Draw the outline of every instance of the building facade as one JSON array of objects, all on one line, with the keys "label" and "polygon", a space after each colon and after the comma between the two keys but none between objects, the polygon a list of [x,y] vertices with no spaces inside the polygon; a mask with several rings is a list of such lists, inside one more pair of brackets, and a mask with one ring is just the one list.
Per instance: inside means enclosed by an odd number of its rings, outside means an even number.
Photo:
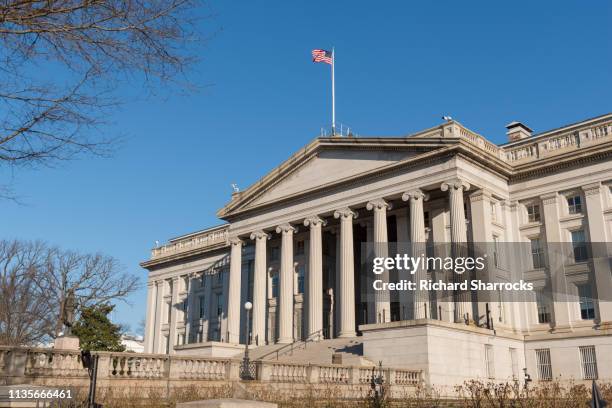
[{"label": "building facade", "polygon": [[[318,137],[245,191],[236,192],[217,215],[226,224],[176,238],[152,250],[152,257],[141,265],[149,271],[145,347],[148,353],[196,353],[247,342],[245,301],[253,302],[249,331],[251,345],[284,344],[315,336],[319,338],[361,338],[365,356],[388,365],[421,369],[430,383],[453,385],[469,378],[509,379],[522,377],[526,371],[534,380],[612,378],[612,278],[608,248],[612,235],[612,113],[535,135],[528,127],[515,121],[507,126],[509,142],[499,146],[453,120],[418,133],[401,137]],[[475,292],[443,297],[438,291],[370,291],[373,277],[362,261],[366,243],[374,243],[377,257],[400,252],[403,244],[489,243],[495,247],[489,270],[504,281],[519,275],[535,287],[522,301],[506,299],[501,292],[496,300],[484,302]],[[511,255],[498,248],[510,243],[524,244],[525,254]],[[605,255],[590,258],[587,246],[597,243]],[[416,276],[434,279],[437,271],[420,269]],[[570,243],[570,254],[559,255],[558,243]],[[386,271],[391,281],[398,278],[397,271]]]}]

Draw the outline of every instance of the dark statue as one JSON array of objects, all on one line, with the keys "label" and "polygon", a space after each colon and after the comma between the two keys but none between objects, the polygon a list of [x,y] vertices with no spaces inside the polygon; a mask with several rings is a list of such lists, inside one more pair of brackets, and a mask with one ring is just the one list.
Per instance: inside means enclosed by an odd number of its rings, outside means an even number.
[{"label": "dark statue", "polygon": [[68,336],[72,335],[72,327],[74,323],[75,317],[76,300],[74,290],[70,289],[67,294],[63,302],[60,318],[64,327],[63,334],[64,336]]}]

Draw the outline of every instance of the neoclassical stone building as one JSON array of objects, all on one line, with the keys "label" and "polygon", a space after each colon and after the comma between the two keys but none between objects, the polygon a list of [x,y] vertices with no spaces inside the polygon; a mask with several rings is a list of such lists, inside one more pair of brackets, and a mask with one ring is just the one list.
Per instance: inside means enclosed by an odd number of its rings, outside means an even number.
[{"label": "neoclassical stone building", "polygon": [[[415,134],[399,137],[319,137],[244,191],[236,192],[217,215],[225,224],[179,237],[152,250],[152,257],[141,265],[149,271],[145,352],[230,355],[241,350],[237,345],[247,340],[245,301],[251,301],[250,337],[252,345],[286,344],[308,338],[356,338],[363,343],[363,356],[390,366],[422,369],[426,380],[434,384],[453,384],[474,377],[503,380],[522,377],[524,369],[534,380],[612,378],[612,279],[609,255],[594,261],[580,251],[586,243],[609,243],[612,236],[612,113],[535,135],[526,125],[516,122],[507,125],[509,142],[499,146],[453,120]],[[365,242],[377,243],[378,256],[401,250],[402,243],[493,243],[525,243],[525,256],[505,256],[500,251],[491,262],[492,273],[510,280],[518,273],[533,284],[536,290],[521,301],[506,301],[503,295],[486,305],[473,292],[449,298],[433,291],[376,292],[371,298],[372,275],[362,263]],[[575,249],[567,256],[560,256],[553,245],[567,241]],[[435,270],[418,270],[417,276],[435,278]]]}]

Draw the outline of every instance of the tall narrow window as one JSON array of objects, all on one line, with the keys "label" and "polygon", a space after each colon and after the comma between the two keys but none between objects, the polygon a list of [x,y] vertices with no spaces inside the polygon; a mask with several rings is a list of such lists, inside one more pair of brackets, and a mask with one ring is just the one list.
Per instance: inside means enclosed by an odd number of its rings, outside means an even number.
[{"label": "tall narrow window", "polygon": [[576,230],[571,232],[571,236],[573,249],[573,253],[575,262],[582,262],[586,261],[588,257],[587,252],[587,248],[584,230]]},{"label": "tall narrow window", "polygon": [[166,320],[168,324],[171,322],[172,307],[172,303],[169,299],[166,304],[167,310],[167,318]]},{"label": "tall narrow window", "polygon": [[573,195],[568,197],[567,198],[568,210],[569,214],[578,214],[582,213],[582,203],[581,196],[579,195]]},{"label": "tall narrow window", "polygon": [[536,301],[538,317],[538,323],[550,323],[550,317],[549,304],[548,300],[544,294],[544,290],[537,290],[536,293]]},{"label": "tall narrow window", "polygon": [[593,380],[598,379],[598,374],[596,357],[595,348],[594,346],[584,346],[579,348],[580,354],[583,379],[588,380]]},{"label": "tall narrow window", "polygon": [[581,315],[582,320],[589,320],[595,318],[595,312],[594,303],[592,297],[592,292],[590,284],[583,284],[577,286],[579,296],[579,300]]},{"label": "tall narrow window", "polygon": [[499,267],[499,238],[497,235],[493,235],[493,251],[494,263],[495,267]]},{"label": "tall narrow window", "polygon": [[526,206],[528,218],[528,222],[532,223],[539,222],[541,221],[540,210],[540,206],[537,204],[529,204]]},{"label": "tall narrow window", "polygon": [[514,379],[518,379],[519,375],[518,353],[516,348],[511,348],[509,349],[512,368],[512,374]]},{"label": "tall narrow window", "polygon": [[217,300],[216,304],[217,308],[217,316],[220,317],[222,316],[223,312],[223,304],[224,298],[222,293],[218,293],[217,296]]},{"label": "tall narrow window", "polygon": [[303,255],[305,252],[305,241],[303,240],[298,240],[296,244],[296,255]]},{"label": "tall narrow window", "polygon": [[491,216],[492,221],[497,221],[497,217],[496,204],[495,202],[490,202],[490,206]]},{"label": "tall narrow window", "polygon": [[485,362],[487,374],[487,377],[491,379],[495,378],[494,367],[494,350],[492,345],[488,344],[487,344],[483,347],[485,347]]},{"label": "tall narrow window", "polygon": [[545,266],[544,259],[544,255],[540,238],[534,238],[530,240],[532,258],[533,268],[536,269],[544,268]]},{"label": "tall narrow window", "polygon": [[200,296],[199,299],[199,318],[201,319],[205,318],[205,298],[204,296]]},{"label": "tall narrow window", "polygon": [[279,279],[278,274],[275,274],[272,278],[272,297],[277,298],[278,298],[279,292]]},{"label": "tall narrow window", "polygon": [[541,380],[547,381],[552,380],[552,369],[550,351],[549,349],[535,349],[536,355],[536,362],[537,366],[538,378]]},{"label": "tall narrow window", "polygon": [[305,265],[301,263],[298,267],[297,274],[297,283],[298,293],[304,293],[305,289]]}]

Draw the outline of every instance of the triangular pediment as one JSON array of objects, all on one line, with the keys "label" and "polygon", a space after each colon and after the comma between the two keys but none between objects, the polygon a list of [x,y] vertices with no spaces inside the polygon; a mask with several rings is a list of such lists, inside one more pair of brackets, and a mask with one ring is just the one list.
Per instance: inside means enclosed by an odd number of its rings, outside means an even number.
[{"label": "triangular pediment", "polygon": [[389,167],[447,147],[449,142],[441,138],[379,138],[337,139],[316,139],[243,192],[236,193],[230,202],[216,214],[224,220],[233,215],[313,192],[331,186],[341,184]]},{"label": "triangular pediment", "polygon": [[341,149],[331,149],[322,151],[273,186],[248,205],[255,206],[270,203],[305,191],[309,191],[388,165],[415,155],[415,152],[397,151],[373,151]]}]

